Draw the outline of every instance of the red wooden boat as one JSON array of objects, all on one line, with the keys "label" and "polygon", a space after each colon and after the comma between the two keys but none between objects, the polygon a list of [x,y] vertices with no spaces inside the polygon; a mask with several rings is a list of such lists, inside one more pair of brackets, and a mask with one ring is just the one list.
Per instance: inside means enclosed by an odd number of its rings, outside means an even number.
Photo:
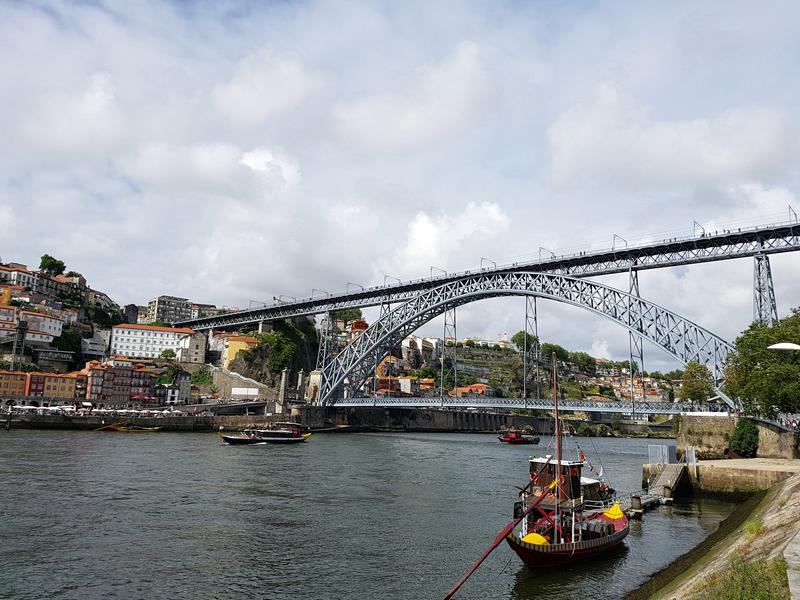
[{"label": "red wooden boat", "polygon": [[[585,460],[582,452],[578,461],[563,460],[556,376],[556,361],[553,355],[553,388],[555,427],[556,456],[547,455],[543,458],[532,458],[529,463],[530,481],[520,493],[521,499],[515,506],[515,517],[525,515],[519,520],[520,532],[509,531],[504,538],[528,568],[551,567],[605,555],[624,540],[629,531],[628,519],[614,499],[614,492],[602,481],[581,476]],[[528,510],[535,503],[536,510]]]},{"label": "red wooden boat", "polygon": [[581,470],[586,461],[582,451],[577,461],[564,460],[562,456],[561,429],[558,408],[556,357],[552,354],[556,455],[529,459],[530,481],[520,492],[521,500],[514,505],[514,519],[499,532],[490,546],[445,596],[443,600],[450,600],[489,555],[505,540],[528,568],[556,567],[579,561],[604,557],[621,544],[629,531],[628,519],[614,498],[615,492],[600,480],[582,477]]},{"label": "red wooden boat", "polygon": [[513,445],[528,444],[538,444],[541,439],[537,436],[520,432],[515,429],[508,429],[502,436],[498,436],[499,441]]}]

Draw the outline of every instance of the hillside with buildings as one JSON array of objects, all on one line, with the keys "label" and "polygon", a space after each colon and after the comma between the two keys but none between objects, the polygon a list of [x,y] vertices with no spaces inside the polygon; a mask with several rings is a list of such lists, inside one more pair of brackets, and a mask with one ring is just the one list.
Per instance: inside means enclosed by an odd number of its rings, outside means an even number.
[{"label": "hillside with buildings", "polygon": [[[41,402],[58,402],[58,398],[120,408],[196,402],[203,398],[222,401],[272,397],[291,389],[296,400],[315,400],[320,378],[315,372],[319,343],[318,325],[311,316],[263,325],[257,331],[235,332],[220,331],[198,332],[171,324],[237,309],[193,302],[177,296],[161,295],[146,303],[121,306],[106,294],[89,286],[83,274],[67,270],[62,262],[45,254],[38,270],[13,262],[0,264],[0,394],[9,400],[42,398]],[[560,363],[562,396],[594,400],[625,400],[660,401],[673,399],[683,373],[640,373],[635,364],[632,377],[628,362],[615,362],[545,343],[519,332],[509,340],[458,339],[409,336],[378,365],[365,384],[365,393],[394,396],[438,396],[444,390],[451,396],[531,397],[548,395],[549,381],[547,357],[556,354]],[[336,312],[333,348],[345,346],[369,326],[357,308]],[[523,368],[523,357],[528,355],[527,370]]]}]

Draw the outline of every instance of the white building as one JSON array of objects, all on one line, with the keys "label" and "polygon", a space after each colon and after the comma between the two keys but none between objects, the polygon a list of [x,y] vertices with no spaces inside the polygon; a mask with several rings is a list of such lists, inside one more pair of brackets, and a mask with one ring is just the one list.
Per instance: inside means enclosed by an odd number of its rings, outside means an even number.
[{"label": "white building", "polygon": [[0,281],[4,281],[13,285],[18,285],[26,287],[37,292],[39,285],[39,278],[36,273],[28,270],[25,265],[21,265],[13,262],[10,266],[0,266]]},{"label": "white building", "polygon": [[194,331],[188,328],[172,328],[135,324],[123,324],[112,327],[110,346],[110,355],[136,358],[158,358],[164,350],[170,349],[174,351],[177,356],[184,343],[192,338]]},{"label": "white building", "polygon": [[49,315],[20,309],[13,306],[0,305],[0,337],[6,337],[13,336],[19,321],[24,321],[28,324],[25,339],[26,343],[49,344],[62,333],[63,321],[56,317]]}]

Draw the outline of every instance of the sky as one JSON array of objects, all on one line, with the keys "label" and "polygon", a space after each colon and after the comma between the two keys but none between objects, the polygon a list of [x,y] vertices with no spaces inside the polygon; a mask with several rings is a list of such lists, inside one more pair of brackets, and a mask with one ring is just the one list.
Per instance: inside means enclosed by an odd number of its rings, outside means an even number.
[{"label": "sky", "polygon": [[[380,2],[142,2],[3,2],[0,6],[0,258],[37,267],[41,254],[55,255],[121,304],[143,303],[161,293],[187,297],[197,302],[243,307],[281,295],[308,297],[313,288],[329,291],[428,274],[431,266],[450,271],[478,266],[481,256],[500,262],[538,256],[539,250],[609,248],[614,233],[631,242],[691,233],[693,220],[710,230],[789,220],[790,206],[799,211],[798,122],[800,115],[800,5],[794,2],[702,2]],[[641,294],[732,341],[752,319],[752,259],[642,272]],[[543,301],[539,304],[541,339],[613,359],[627,357],[628,334],[617,325],[581,309]],[[459,335],[493,339],[524,327],[523,298],[481,301],[458,309]],[[800,305],[800,256],[785,254],[771,259],[779,313]],[[645,346],[645,368],[679,366],[657,349]],[[422,333],[441,333],[441,320],[434,320]],[[624,288],[624,276],[600,280]]]}]

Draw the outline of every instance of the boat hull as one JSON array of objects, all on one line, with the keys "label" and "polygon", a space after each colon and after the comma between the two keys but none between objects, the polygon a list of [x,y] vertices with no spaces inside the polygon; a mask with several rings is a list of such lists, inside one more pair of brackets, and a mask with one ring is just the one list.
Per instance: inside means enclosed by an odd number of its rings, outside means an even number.
[{"label": "boat hull", "polygon": [[511,439],[500,437],[498,437],[499,441],[512,445],[535,445],[539,443],[539,438],[527,439]]},{"label": "boat hull", "polygon": [[308,436],[298,437],[253,437],[238,435],[221,435],[222,439],[227,443],[233,445],[246,445],[269,444],[293,444],[305,442]]},{"label": "boat hull", "polygon": [[524,542],[512,532],[505,537],[507,542],[528,568],[533,569],[570,564],[586,560],[601,558],[620,545],[629,532],[629,527],[626,523],[624,528],[608,536],[601,538],[568,544],[546,545],[537,545]]}]

